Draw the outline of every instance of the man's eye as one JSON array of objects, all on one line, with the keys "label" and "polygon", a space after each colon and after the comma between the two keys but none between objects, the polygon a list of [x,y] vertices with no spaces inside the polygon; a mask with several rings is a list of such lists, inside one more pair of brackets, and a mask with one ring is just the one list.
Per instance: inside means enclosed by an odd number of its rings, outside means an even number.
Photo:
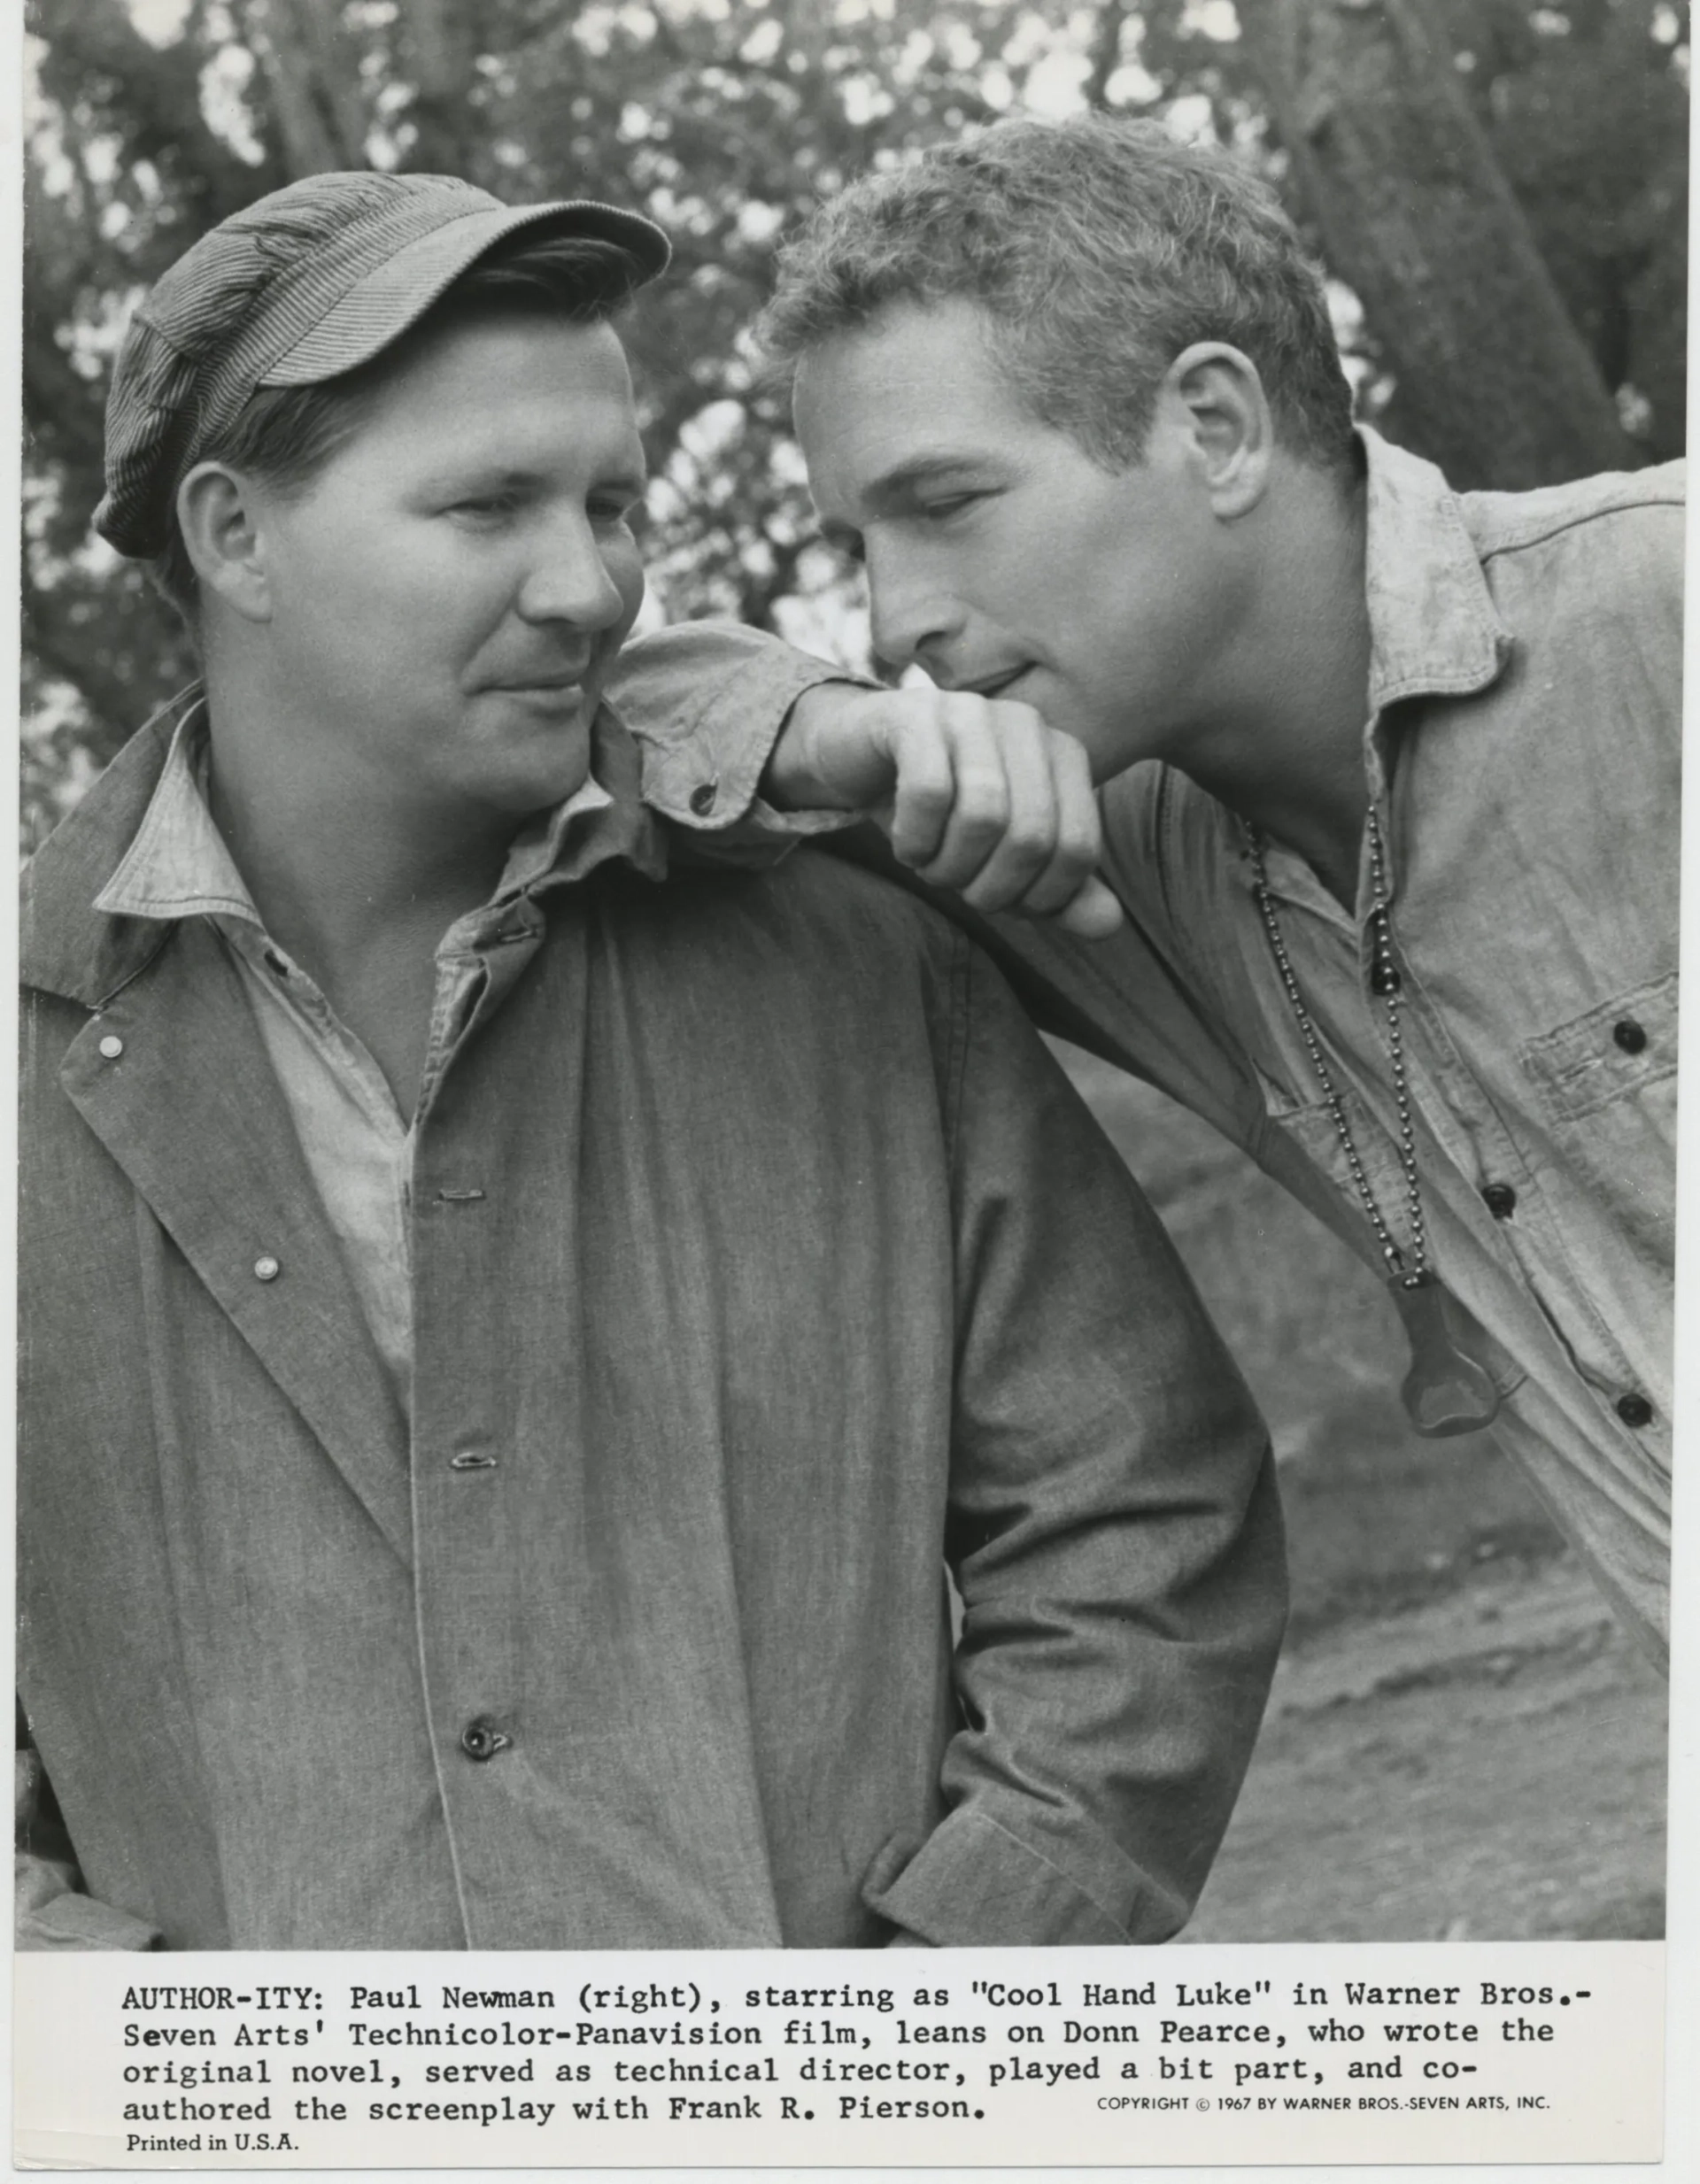
[{"label": "man's eye", "polygon": [[919,512],[923,521],[933,521],[946,520],[960,513],[985,496],[978,490],[969,490],[936,498],[919,505]]},{"label": "man's eye", "polygon": [[468,496],[452,504],[446,513],[476,521],[495,520],[513,513],[519,504],[517,497],[510,492],[480,496]]}]

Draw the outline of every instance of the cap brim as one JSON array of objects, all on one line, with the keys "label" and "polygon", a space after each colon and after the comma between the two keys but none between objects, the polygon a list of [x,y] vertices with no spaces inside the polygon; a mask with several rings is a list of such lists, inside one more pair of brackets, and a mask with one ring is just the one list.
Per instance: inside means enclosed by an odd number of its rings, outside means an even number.
[{"label": "cap brim", "polygon": [[318,384],[367,362],[407,330],[456,280],[499,241],[520,228],[537,228],[560,234],[596,237],[619,243],[638,259],[645,282],[663,272],[671,254],[668,238],[659,227],[639,214],[589,201],[569,201],[537,206],[475,211],[417,238],[352,287],[302,341],[269,367],[257,384],[269,388]]}]

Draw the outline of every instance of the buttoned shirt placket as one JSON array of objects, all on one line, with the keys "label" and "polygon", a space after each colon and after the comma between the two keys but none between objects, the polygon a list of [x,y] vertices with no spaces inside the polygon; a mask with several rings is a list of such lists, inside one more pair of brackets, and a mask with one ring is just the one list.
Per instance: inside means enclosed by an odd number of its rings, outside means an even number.
[{"label": "buttoned shirt placket", "polygon": [[[438,1099],[467,1041],[508,996],[537,948],[546,923],[534,894],[590,844],[614,800],[595,779],[518,837],[491,900],[457,921],[441,940],[415,1115],[404,1117],[378,1064],[310,976],[268,936],[208,809],[204,715],[193,706],[178,724],[164,773],[135,845],[98,901],[108,913],[164,919],[205,917],[237,972],[409,1434],[413,1581],[418,1640],[438,1782],[467,1944],[477,1945],[482,1906],[500,1895],[487,1850],[505,1832],[484,1825],[483,1805],[498,1791],[487,1763],[514,1748],[526,1647],[509,1575],[514,1561],[503,1470],[514,1448],[512,1393],[484,1325],[468,1325],[465,1310],[436,1311],[437,1298],[464,1296],[465,1261],[479,1253],[478,1219],[493,1187],[482,1148]],[[415,1339],[415,1293],[423,1293],[431,1351],[421,1371]],[[490,1266],[481,1288],[498,1321],[503,1268]],[[281,1260],[262,1253],[253,1272],[267,1284],[284,1273]]]},{"label": "buttoned shirt placket", "polygon": [[[413,1350],[411,1202],[416,1121],[402,1115],[386,1078],[365,1045],[342,1021],[310,974],[271,938],[211,814],[205,794],[207,752],[204,706],[197,703],[178,722],[164,772],[135,842],[97,901],[104,912],[164,921],[203,915],[219,935],[237,970],[308,1164],[402,1414],[411,1417]],[[483,979],[487,950],[535,936],[541,924],[525,893],[547,875],[578,823],[611,805],[607,791],[591,779],[545,821],[523,830],[491,901],[458,921],[440,943],[419,1106],[421,1111],[464,1036]]]}]

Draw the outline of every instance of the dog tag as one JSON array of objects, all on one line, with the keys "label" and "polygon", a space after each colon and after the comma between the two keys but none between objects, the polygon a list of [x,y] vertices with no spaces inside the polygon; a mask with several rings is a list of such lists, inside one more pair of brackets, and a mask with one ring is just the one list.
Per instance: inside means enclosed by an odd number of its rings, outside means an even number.
[{"label": "dog tag", "polygon": [[1500,1408],[1497,1389],[1485,1367],[1457,1339],[1446,1315],[1447,1294],[1435,1276],[1426,1272],[1414,1284],[1397,1277],[1388,1284],[1410,1344],[1411,1365],[1400,1393],[1417,1432],[1430,1438],[1443,1438],[1480,1431],[1491,1424]]}]

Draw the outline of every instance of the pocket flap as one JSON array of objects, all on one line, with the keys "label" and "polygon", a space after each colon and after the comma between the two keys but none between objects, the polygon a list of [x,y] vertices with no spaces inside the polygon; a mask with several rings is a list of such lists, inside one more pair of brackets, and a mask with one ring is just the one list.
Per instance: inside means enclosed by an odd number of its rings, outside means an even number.
[{"label": "pocket flap", "polygon": [[1536,1089],[1549,1120],[1556,1123],[1580,1121],[1627,1094],[1674,1074],[1677,1064],[1677,973],[1634,989],[1526,1044],[1520,1049],[1519,1061]]}]

